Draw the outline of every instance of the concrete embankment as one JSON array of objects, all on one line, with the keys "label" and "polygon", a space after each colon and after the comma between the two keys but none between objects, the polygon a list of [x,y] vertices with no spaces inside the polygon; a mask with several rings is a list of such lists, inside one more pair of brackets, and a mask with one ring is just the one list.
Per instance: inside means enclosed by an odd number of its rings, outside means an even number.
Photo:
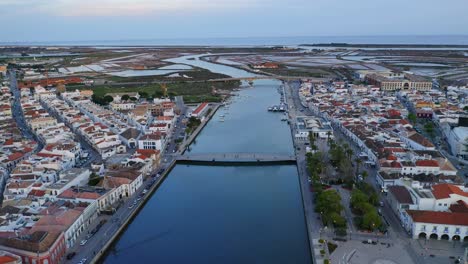
[{"label": "concrete embankment", "polygon": [[180,148],[179,146],[179,151],[181,155],[184,154],[184,153],[189,145],[193,142],[198,135],[208,123],[215,114],[217,111],[221,106],[221,104],[216,104],[215,103],[214,108],[209,108],[213,110],[210,113],[200,125],[196,128],[185,142],[181,144]]},{"label": "concrete embankment", "polygon": [[149,189],[147,194],[143,198],[141,202],[137,204],[136,208],[134,209],[126,219],[124,219],[122,223],[118,229],[105,244],[99,251],[92,260],[91,263],[98,263],[102,262],[102,259],[111,248],[113,244],[117,241],[119,237],[125,230],[132,221],[134,217],[138,215],[139,211],[144,207],[147,202],[151,198],[154,193],[164,181],[171,171],[175,165],[177,161],[173,160],[151,188]]},{"label": "concrete embankment", "polygon": [[[304,150],[305,146],[296,140],[295,135],[295,122],[294,122],[296,115],[294,104],[294,101],[292,100],[293,92],[287,83],[285,83],[284,92],[286,100],[289,106],[289,115],[291,120],[290,125],[290,129],[294,144],[296,159],[296,165],[302,200],[305,221],[308,232],[308,236],[310,251],[313,263],[317,263],[317,257],[314,250],[314,246],[313,241],[314,237],[316,237],[314,227],[319,229],[319,225],[313,226],[317,219],[314,219],[314,210],[312,202],[312,197],[310,193],[310,186],[308,182],[308,175],[306,169],[305,152]],[[297,149],[298,146],[301,150]]]},{"label": "concrete embankment", "polygon": [[[96,255],[92,260],[91,263],[98,263],[105,256],[108,251],[118,239],[132,221],[134,217],[138,215],[139,211],[144,207],[147,202],[152,196],[153,194],[164,181],[171,171],[175,165],[177,161],[173,160],[166,169],[161,175],[157,181],[149,190],[142,200],[126,219],[124,219],[122,223],[118,229],[106,243],[102,248]],[[189,139],[184,142],[181,149],[182,155],[188,145],[189,146],[216,112],[221,105],[217,103],[210,113],[206,118],[194,132],[190,135]]]}]

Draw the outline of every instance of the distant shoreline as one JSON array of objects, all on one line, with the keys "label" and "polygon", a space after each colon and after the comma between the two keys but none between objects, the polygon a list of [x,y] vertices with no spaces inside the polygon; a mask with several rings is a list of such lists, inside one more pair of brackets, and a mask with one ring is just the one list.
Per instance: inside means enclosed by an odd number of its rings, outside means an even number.
[{"label": "distant shoreline", "polygon": [[341,48],[339,47],[350,48],[354,48],[352,47],[359,48],[468,48],[468,45],[450,44],[360,44],[340,43],[320,43],[316,44],[302,44],[298,46],[311,47],[334,47]]},{"label": "distant shoreline", "polygon": [[382,47],[386,46],[395,47],[403,46],[408,47],[468,47],[468,35],[386,35],[366,36],[281,36],[259,37],[255,36],[249,37],[214,37],[182,38],[139,39],[90,40],[66,40],[10,41],[0,41],[0,46],[55,46],[108,47],[162,47],[166,46],[175,47],[196,47],[203,46],[208,47],[219,46],[229,47],[276,46],[297,46],[301,44],[308,45],[338,45],[348,47],[353,46],[358,46],[367,47],[371,46]]}]

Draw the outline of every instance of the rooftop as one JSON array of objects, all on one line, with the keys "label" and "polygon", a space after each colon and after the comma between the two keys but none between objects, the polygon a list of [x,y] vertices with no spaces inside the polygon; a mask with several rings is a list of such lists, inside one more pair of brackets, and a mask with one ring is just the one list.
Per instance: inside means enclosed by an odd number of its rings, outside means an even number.
[{"label": "rooftop", "polygon": [[424,223],[442,224],[455,225],[459,225],[468,226],[468,213],[450,212],[431,211],[419,210],[406,210],[407,214],[413,219],[413,222]]}]

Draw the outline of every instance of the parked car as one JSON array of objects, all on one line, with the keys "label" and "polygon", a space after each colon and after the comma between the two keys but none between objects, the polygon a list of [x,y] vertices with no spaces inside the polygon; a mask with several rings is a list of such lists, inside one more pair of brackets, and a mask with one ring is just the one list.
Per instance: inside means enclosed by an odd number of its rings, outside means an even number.
[{"label": "parked car", "polygon": [[87,242],[86,238],[85,240],[83,240],[80,242],[80,246],[84,246]]},{"label": "parked car", "polygon": [[87,262],[87,258],[83,258],[78,264],[85,264]]},{"label": "parked car", "polygon": [[76,252],[70,252],[70,253],[66,255],[66,259],[69,260],[71,260],[76,254]]}]

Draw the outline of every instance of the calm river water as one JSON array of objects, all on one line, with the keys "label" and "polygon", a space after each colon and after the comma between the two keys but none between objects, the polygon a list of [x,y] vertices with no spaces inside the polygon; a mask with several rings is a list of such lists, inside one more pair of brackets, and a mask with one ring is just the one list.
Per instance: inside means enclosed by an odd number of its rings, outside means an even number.
[{"label": "calm river water", "polygon": [[[116,243],[104,261],[108,263],[279,263],[311,263],[311,259],[297,170],[295,165],[250,166],[227,166],[177,165]],[[239,152],[294,153],[289,126],[280,120],[282,114],[266,112],[266,107],[279,103],[280,96],[277,90],[281,83],[273,80],[256,81],[253,88],[245,88],[232,98],[232,103],[225,108],[221,108],[192,145],[190,151],[199,153],[214,152]],[[218,65],[202,62],[205,67],[215,67],[219,70]],[[229,70],[241,74],[237,69]]]}]

